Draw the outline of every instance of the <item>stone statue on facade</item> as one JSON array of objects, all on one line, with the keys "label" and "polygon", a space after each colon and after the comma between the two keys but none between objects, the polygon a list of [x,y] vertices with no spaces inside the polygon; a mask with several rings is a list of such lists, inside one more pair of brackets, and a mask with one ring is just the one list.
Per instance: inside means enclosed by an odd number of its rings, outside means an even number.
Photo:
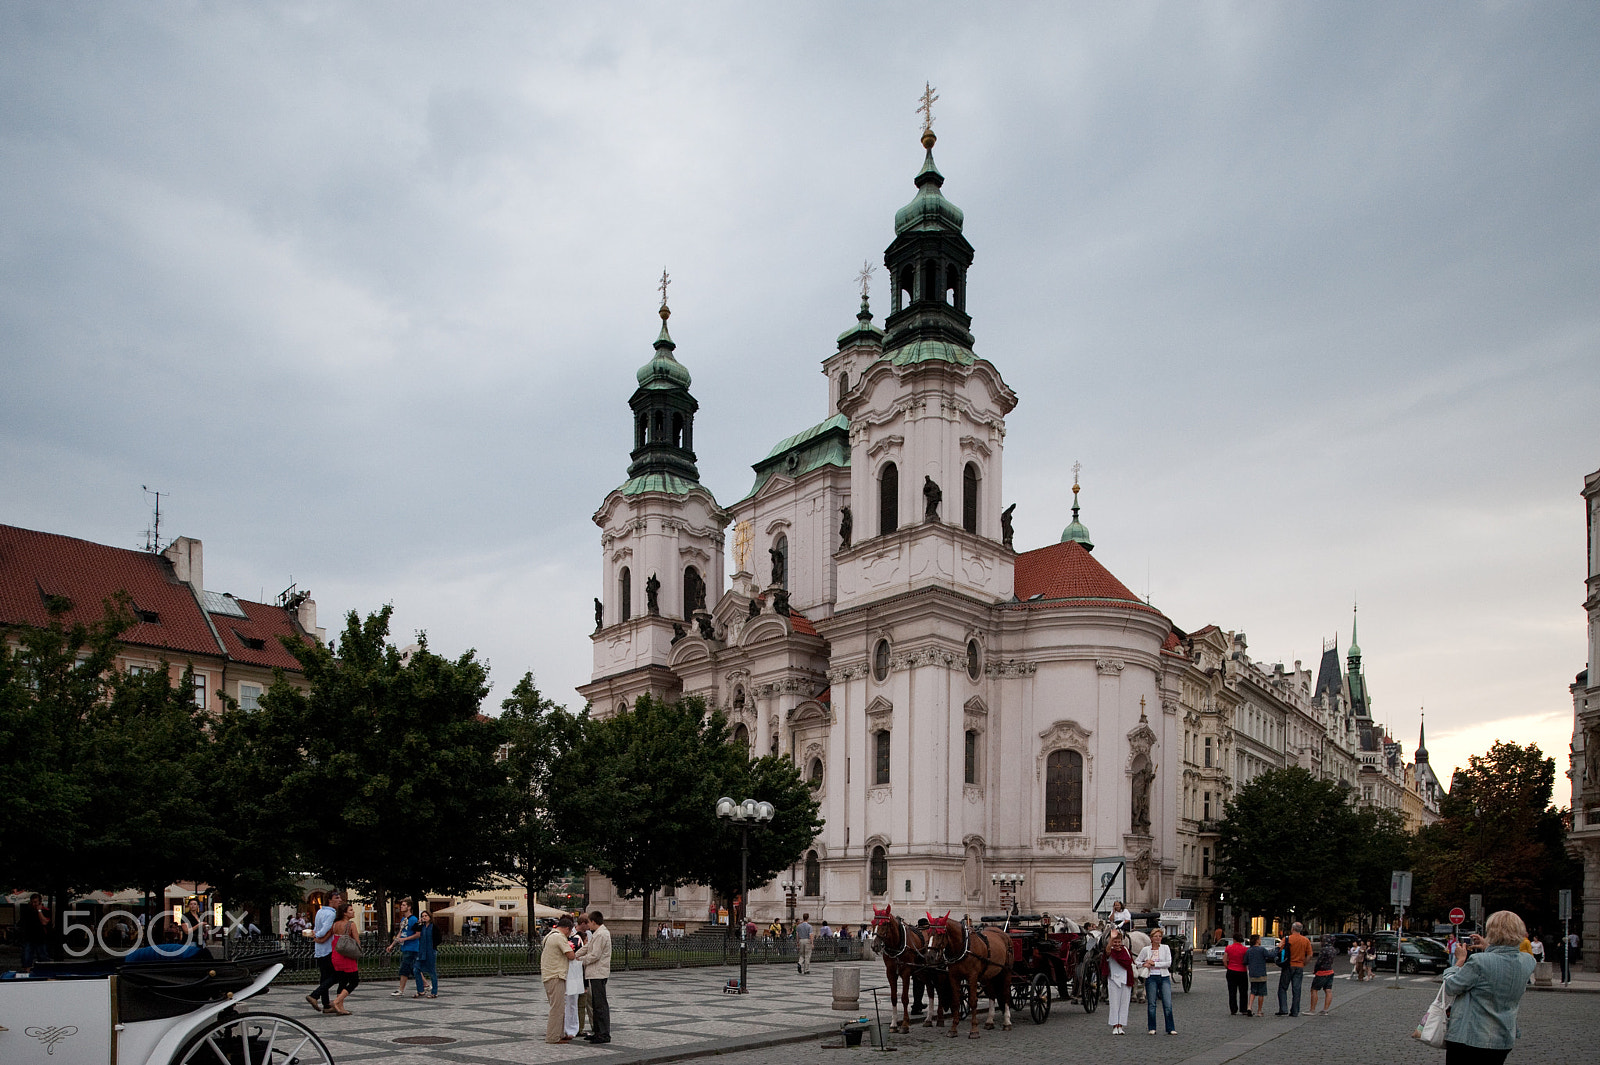
[{"label": "stone statue on facade", "polygon": [[850,549],[853,526],[853,519],[850,506],[843,506],[841,513],[840,527],[841,545],[841,550]]},{"label": "stone statue on facade", "polygon": [[773,593],[773,604],[774,612],[782,616],[788,616],[790,613],[788,592],[780,589]]},{"label": "stone statue on facade", "polygon": [[749,602],[747,616],[753,618],[759,615],[761,611],[761,603],[760,599],[756,597],[752,597]]},{"label": "stone statue on facade", "polygon": [[781,586],[785,583],[787,574],[787,562],[786,553],[777,547],[769,548],[769,555],[771,559],[771,584],[775,586]]},{"label": "stone statue on facade", "polygon": [[922,490],[925,502],[925,510],[924,521],[929,522],[939,522],[939,508],[942,501],[942,491],[930,476],[925,476],[924,484]]},{"label": "stone statue on facade", "polygon": [[671,644],[675,644],[687,636],[687,632],[681,623],[673,621],[673,635],[671,640]]},{"label": "stone statue on facade", "polygon": [[595,629],[597,631],[603,627],[603,605],[600,599],[594,598],[594,607]]},{"label": "stone statue on facade", "polygon": [[1149,761],[1145,756],[1139,756],[1132,777],[1132,812],[1131,825],[1133,833],[1139,835],[1149,835],[1151,826],[1150,801],[1150,789],[1155,777]]},{"label": "stone statue on facade", "polygon": [[714,631],[712,619],[708,614],[701,613],[696,616],[696,621],[700,634],[704,639],[709,640],[714,639]]},{"label": "stone statue on facade", "polygon": [[1001,515],[1002,541],[1004,546],[1008,548],[1013,547],[1013,513],[1017,505],[1014,503],[1004,509]]},{"label": "stone statue on facade", "polygon": [[648,613],[653,616],[659,616],[660,612],[658,599],[661,583],[653,572],[648,579],[645,586]]}]

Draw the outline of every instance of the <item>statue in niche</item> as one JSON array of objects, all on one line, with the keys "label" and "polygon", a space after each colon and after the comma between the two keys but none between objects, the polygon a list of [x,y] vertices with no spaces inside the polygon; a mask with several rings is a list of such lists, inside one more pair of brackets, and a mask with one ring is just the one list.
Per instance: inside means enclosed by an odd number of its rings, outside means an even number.
[{"label": "statue in niche", "polygon": [[659,616],[660,612],[658,599],[661,583],[656,575],[653,573],[648,579],[645,586],[648,613],[652,616]]},{"label": "statue in niche", "polygon": [[787,563],[786,552],[777,547],[769,548],[769,555],[771,559],[771,584],[780,587],[786,583],[787,569]]},{"label": "statue in niche", "polygon": [[773,592],[774,606],[774,612],[782,616],[788,616],[790,613],[789,602],[789,594],[781,589]]},{"label": "statue in niche", "polygon": [[753,618],[757,616],[761,613],[761,600],[757,597],[752,597],[749,602],[747,614],[748,618]]},{"label": "statue in niche", "polygon": [[600,599],[594,598],[594,607],[595,629],[597,631],[603,627],[603,605]]},{"label": "statue in niche", "polygon": [[673,635],[671,640],[671,644],[675,644],[687,636],[687,632],[681,623],[673,621]]},{"label": "statue in niche", "polygon": [[1012,515],[1017,505],[1014,503],[1004,509],[1001,515],[1002,538],[1004,547],[1012,548],[1014,535]]},{"label": "statue in niche", "polygon": [[707,640],[714,639],[714,631],[712,619],[708,614],[701,613],[696,616],[696,621],[701,637]]},{"label": "statue in niche", "polygon": [[[1593,787],[1600,784],[1600,722],[1589,728],[1585,735],[1585,755],[1586,767],[1585,778],[1587,783]],[[1590,794],[1587,799],[1592,803],[1597,796]]]},{"label": "statue in niche", "polygon": [[923,491],[925,503],[925,510],[924,521],[929,522],[939,522],[939,508],[942,501],[942,491],[930,476],[925,476]]},{"label": "statue in niche", "polygon": [[707,584],[703,579],[696,582],[693,609],[696,611],[705,611],[707,608]]},{"label": "statue in niche", "polygon": [[1148,758],[1141,754],[1135,761],[1132,777],[1132,809],[1131,826],[1133,834],[1142,835],[1149,835],[1151,826],[1150,803],[1150,791],[1154,778],[1154,773]]},{"label": "statue in niche", "polygon": [[843,506],[841,513],[840,529],[841,543],[841,550],[850,549],[853,526],[853,520],[850,506]]}]

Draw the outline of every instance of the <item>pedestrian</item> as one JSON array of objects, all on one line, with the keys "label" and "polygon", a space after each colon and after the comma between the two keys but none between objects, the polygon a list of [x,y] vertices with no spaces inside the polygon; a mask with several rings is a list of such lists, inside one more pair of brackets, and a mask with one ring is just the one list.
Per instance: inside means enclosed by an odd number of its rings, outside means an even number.
[{"label": "pedestrian", "polygon": [[1531,952],[1537,966],[1545,961],[1545,947],[1542,938],[1536,934],[1532,937]]},{"label": "pedestrian", "polygon": [[587,1041],[596,1044],[605,1044],[611,1041],[610,1014],[607,989],[610,972],[612,945],[611,934],[604,924],[603,912],[596,910],[587,915],[590,931],[588,939],[580,955],[591,1001],[592,1029]]},{"label": "pedestrian", "polygon": [[571,1038],[564,1033],[565,987],[569,961],[575,953],[569,939],[573,926],[572,917],[562,914],[543,941],[540,965],[541,978],[547,995],[548,1006],[546,1044],[570,1043]]},{"label": "pedestrian", "polygon": [[1108,1021],[1113,1035],[1125,1035],[1131,988],[1134,960],[1128,951],[1125,938],[1119,930],[1113,930],[1109,936],[1102,963],[1102,973],[1107,980],[1109,1014]]},{"label": "pedestrian", "polygon": [[1534,965],[1533,955],[1519,951],[1519,943],[1527,936],[1524,922],[1510,910],[1492,912],[1485,925],[1486,936],[1470,936],[1471,955],[1467,943],[1458,944],[1451,966],[1441,975],[1444,994],[1455,996],[1451,1004],[1445,1040],[1445,1065],[1502,1065],[1518,1036],[1517,1013]]},{"label": "pedestrian", "polygon": [[418,918],[412,915],[410,901],[402,899],[399,904],[399,912],[394,935],[385,953],[392,953],[398,945],[401,953],[398,973],[399,983],[397,989],[390,994],[397,997],[404,993],[407,984],[415,975],[418,947]]},{"label": "pedestrian", "polygon": [[1331,936],[1325,936],[1313,969],[1313,981],[1311,986],[1310,1013],[1317,1014],[1317,997],[1320,990],[1325,996],[1321,1014],[1326,1015],[1331,1008],[1332,1001],[1334,972],[1334,958],[1337,951]]},{"label": "pedestrian", "polygon": [[[1311,955],[1311,943],[1303,934],[1302,922],[1293,922],[1291,933],[1280,945],[1280,977],[1278,985],[1278,1016],[1298,1017],[1300,1010],[1304,968]],[[1289,993],[1292,988],[1292,1007],[1290,1003]]]},{"label": "pedestrian", "polygon": [[[336,984],[337,994],[330,1007],[326,1007],[324,1011],[347,1017],[351,1012],[343,1007],[348,996],[360,983],[359,958],[347,956],[334,948],[330,954],[331,965],[337,976]],[[340,937],[348,936],[359,942],[359,934],[353,920],[353,905],[344,901],[336,911],[337,918],[331,927],[332,943],[336,946]]]},{"label": "pedestrian", "polygon": [[576,958],[577,952],[584,946],[583,927],[587,922],[583,914],[573,917],[573,927],[568,937],[568,942],[573,951],[568,960],[564,987],[563,1032],[570,1040],[581,1032],[579,1003],[584,991],[582,962]]},{"label": "pedestrian", "polygon": [[1158,995],[1162,1004],[1167,1035],[1177,1035],[1172,1012],[1170,971],[1172,963],[1171,949],[1163,942],[1164,932],[1158,925],[1149,931],[1150,943],[1140,951],[1135,964],[1144,971],[1147,1011],[1148,1031],[1150,1035],[1156,1035],[1156,1004]]},{"label": "pedestrian", "polygon": [[1246,952],[1245,961],[1249,985],[1249,1009],[1245,1012],[1258,1018],[1263,1017],[1267,980],[1268,951],[1261,945],[1261,935],[1253,934],[1250,938],[1250,944]]},{"label": "pedestrian", "polygon": [[439,930],[433,922],[431,911],[424,911],[419,915],[417,929],[417,949],[414,975],[416,991],[413,998],[424,998],[424,975],[430,978],[431,990],[426,997],[436,999],[438,994],[437,954]]},{"label": "pedestrian", "polygon": [[813,929],[809,922],[809,913],[805,913],[796,928],[797,958],[797,972],[801,974],[810,974],[810,961],[814,944],[813,935]]},{"label": "pedestrian", "polygon": [[51,915],[39,893],[33,893],[21,914],[20,940],[22,952],[20,968],[28,972],[37,961],[51,961],[48,943],[51,929]]},{"label": "pedestrian", "polygon": [[1225,948],[1224,955],[1229,1007],[1231,1016],[1242,1012],[1249,1017],[1248,998],[1248,982],[1245,961],[1247,950],[1242,933],[1236,933],[1231,944]]},{"label": "pedestrian", "polygon": [[834,934],[827,921],[823,919],[820,930],[819,937],[824,939],[833,938]]},{"label": "pedestrian", "polygon": [[[1213,931],[1210,945],[1214,946],[1218,944],[1224,943],[1224,930],[1220,925]],[[1237,936],[1235,941],[1239,941]]]},{"label": "pedestrian", "polygon": [[783,937],[783,929],[780,920],[774,920],[767,930],[767,935],[769,939],[778,940]]},{"label": "pedestrian", "polygon": [[313,941],[313,956],[319,972],[319,984],[305,999],[318,1012],[328,1011],[330,1004],[329,991],[337,979],[331,956],[333,952],[333,926],[337,919],[339,907],[344,904],[344,894],[335,890],[317,911],[311,930]]},{"label": "pedestrian", "polygon": [[1132,917],[1130,912],[1126,910],[1121,900],[1115,900],[1113,905],[1109,920],[1112,926],[1123,931],[1125,935],[1132,930]]}]

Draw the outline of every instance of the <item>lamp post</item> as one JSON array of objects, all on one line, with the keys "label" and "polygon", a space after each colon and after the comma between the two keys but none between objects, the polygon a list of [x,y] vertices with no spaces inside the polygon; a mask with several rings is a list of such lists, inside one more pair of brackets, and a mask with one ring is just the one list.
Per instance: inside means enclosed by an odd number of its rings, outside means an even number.
[{"label": "lamp post", "polygon": [[781,882],[781,886],[785,892],[788,911],[788,922],[792,927],[795,922],[795,914],[798,896],[802,886],[800,882],[791,880]]},{"label": "lamp post", "polygon": [[1019,915],[1018,897],[1022,883],[1027,879],[1024,873],[993,873],[991,877],[991,882],[999,887],[1003,906],[1009,902],[1008,915],[1013,916]]},{"label": "lamp post", "polygon": [[739,923],[740,943],[740,969],[739,994],[747,994],[748,948],[748,886],[747,882],[748,862],[748,835],[751,825],[764,825],[773,819],[776,810],[771,803],[747,798],[741,802],[736,802],[728,797],[722,797],[717,801],[715,809],[718,817],[727,819],[738,825],[741,831],[741,910]]}]

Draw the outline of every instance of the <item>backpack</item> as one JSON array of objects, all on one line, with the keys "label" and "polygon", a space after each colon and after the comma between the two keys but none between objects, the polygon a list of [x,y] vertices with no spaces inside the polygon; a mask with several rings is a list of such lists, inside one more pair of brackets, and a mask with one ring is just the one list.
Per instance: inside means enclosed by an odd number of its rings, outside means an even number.
[{"label": "backpack", "polygon": [[1277,955],[1276,964],[1281,967],[1290,965],[1290,956],[1286,939],[1280,942],[1279,950]]}]

